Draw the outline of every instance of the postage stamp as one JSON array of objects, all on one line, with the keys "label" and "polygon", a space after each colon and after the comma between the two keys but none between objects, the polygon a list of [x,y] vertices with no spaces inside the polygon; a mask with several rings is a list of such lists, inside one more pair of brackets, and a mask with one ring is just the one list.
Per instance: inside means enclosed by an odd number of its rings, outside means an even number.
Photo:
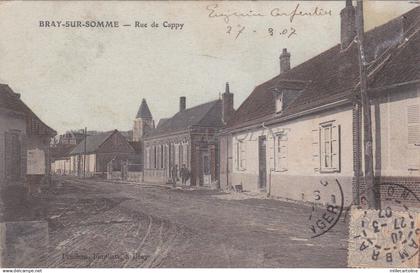
[{"label": "postage stamp", "polygon": [[381,209],[377,210],[365,209],[360,208],[366,206],[366,200],[363,192],[361,196],[361,203],[359,208],[354,207],[350,210],[349,239],[349,250],[348,263],[350,267],[418,267],[420,261],[419,257],[420,235],[420,211],[412,205],[420,201],[416,194],[408,187],[398,183],[384,182],[380,184],[375,192],[376,196],[381,196]]},{"label": "postage stamp", "polygon": [[0,1],[0,267],[91,268],[161,267],[168,268],[273,268],[414,267],[418,266],[420,226],[420,0],[258,1],[130,1],[74,1]]}]

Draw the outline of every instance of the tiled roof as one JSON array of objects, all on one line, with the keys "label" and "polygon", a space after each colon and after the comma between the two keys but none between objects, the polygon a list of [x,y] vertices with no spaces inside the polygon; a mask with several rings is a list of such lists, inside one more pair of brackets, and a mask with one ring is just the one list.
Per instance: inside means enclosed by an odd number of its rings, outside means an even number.
[{"label": "tiled roof", "polygon": [[178,132],[186,130],[193,126],[212,127],[223,127],[222,116],[222,100],[216,100],[206,103],[190,108],[184,110],[177,113],[172,117],[159,122],[158,126],[147,135],[146,138],[151,137],[163,135],[170,133]]},{"label": "tiled roof", "polygon": [[112,131],[101,133],[95,135],[91,135],[87,136],[86,141],[86,151],[85,150],[85,140],[84,140],[77,145],[70,153],[72,155],[78,154],[82,154],[86,153],[87,154],[96,152],[101,145],[110,137],[115,133],[119,131],[115,130],[113,131]]},{"label": "tiled roof", "polygon": [[[347,49],[342,50],[339,44],[310,59],[288,71],[279,75],[268,81],[256,87],[238,109],[228,124],[228,127],[234,128],[251,123],[265,117],[274,117],[275,111],[275,95],[272,88],[289,89],[291,87],[284,84],[290,81],[303,81],[301,94],[282,111],[281,116],[290,115],[332,102],[352,97],[359,80],[358,45],[353,41]],[[383,25],[368,31],[365,36],[365,46],[366,58],[370,65],[368,70],[372,74],[370,78],[370,87],[375,87],[379,85],[388,85],[396,83],[419,79],[419,62],[418,37],[420,6]],[[404,37],[409,37],[407,41],[403,41]]]},{"label": "tiled roof", "polygon": [[152,118],[152,115],[145,99],[143,99],[140,106],[136,116],[136,118]]},{"label": "tiled roof", "polygon": [[50,150],[52,161],[59,159],[65,158],[69,156],[70,152],[74,149],[76,145],[68,144],[66,145],[58,145],[55,147],[51,147]]},{"label": "tiled roof", "polygon": [[54,136],[56,135],[56,131],[52,129],[40,120],[30,108],[20,99],[20,95],[16,93],[6,84],[0,84],[0,108],[3,108],[22,113],[26,116],[27,128],[27,134],[41,135]]}]

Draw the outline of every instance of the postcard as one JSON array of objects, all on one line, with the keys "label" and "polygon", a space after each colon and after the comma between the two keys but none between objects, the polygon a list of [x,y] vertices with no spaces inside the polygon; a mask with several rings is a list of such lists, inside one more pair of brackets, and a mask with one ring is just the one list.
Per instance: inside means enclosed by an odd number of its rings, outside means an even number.
[{"label": "postcard", "polygon": [[178,268],[349,268],[420,268],[420,7],[417,1],[107,1],[1,1],[0,7],[0,268]]}]

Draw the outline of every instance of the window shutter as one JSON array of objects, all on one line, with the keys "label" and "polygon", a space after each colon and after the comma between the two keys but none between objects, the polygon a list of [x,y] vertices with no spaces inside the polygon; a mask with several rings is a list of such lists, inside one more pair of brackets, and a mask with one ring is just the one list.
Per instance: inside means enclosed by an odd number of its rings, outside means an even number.
[{"label": "window shutter", "polygon": [[238,142],[236,142],[235,149],[235,154],[234,161],[235,161],[234,163],[236,167],[237,170],[239,170],[239,162],[240,150],[240,146],[239,148],[240,143]]},{"label": "window shutter", "polygon": [[267,142],[269,145],[268,153],[269,159],[269,166],[273,166],[274,169],[276,169],[277,165],[276,167],[275,162],[276,164],[274,154],[276,146],[276,142],[277,138],[276,136],[270,136],[268,141]]},{"label": "window shutter", "polygon": [[22,179],[25,179],[27,170],[27,142],[26,135],[23,135],[22,133],[21,138],[21,175]]},{"label": "window shutter", "polygon": [[408,133],[408,144],[411,145],[416,145],[420,144],[420,106],[418,105],[412,105],[407,107],[407,113]]},{"label": "window shutter", "polygon": [[5,132],[4,136],[5,138],[5,162],[5,178],[6,182],[10,182],[11,178],[11,174],[12,154],[12,136],[9,132]]},{"label": "window shutter", "polygon": [[340,125],[333,125],[332,128],[332,139],[331,137],[332,145],[332,152],[331,157],[332,155],[331,161],[332,165],[332,169],[336,171],[340,171]]},{"label": "window shutter", "polygon": [[246,169],[246,146],[247,148],[246,143],[248,142],[244,141],[240,143],[240,149],[241,153],[240,155],[241,165],[241,169]]},{"label": "window shutter", "polygon": [[320,169],[320,142],[319,144],[320,138],[320,132],[319,128],[312,130],[312,160],[315,173],[316,171],[317,173]]},{"label": "window shutter", "polygon": [[282,139],[280,142],[280,152],[281,150],[280,157],[280,170],[283,171],[287,171],[288,167],[288,152],[287,141],[287,137],[286,139]]},{"label": "window shutter", "polygon": [[420,105],[411,105],[407,107],[407,121],[408,137],[407,141],[408,145],[407,163],[409,171],[414,171],[418,172],[420,169]]}]

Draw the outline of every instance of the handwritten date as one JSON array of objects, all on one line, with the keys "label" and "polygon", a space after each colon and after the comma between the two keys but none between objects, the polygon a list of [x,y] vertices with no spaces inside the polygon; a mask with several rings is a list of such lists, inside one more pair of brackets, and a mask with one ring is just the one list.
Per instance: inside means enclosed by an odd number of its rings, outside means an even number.
[{"label": "handwritten date", "polygon": [[[271,27],[267,29],[268,33],[269,36],[273,37],[279,35],[277,36],[282,36],[287,38],[291,38],[296,35],[297,35],[297,30],[293,27],[288,27],[275,29]],[[246,26],[238,25],[234,26],[228,25],[226,27],[226,34],[232,36],[235,40],[239,38],[243,33],[251,32],[252,33],[257,33],[257,31],[255,30],[250,30],[245,27]]]}]

